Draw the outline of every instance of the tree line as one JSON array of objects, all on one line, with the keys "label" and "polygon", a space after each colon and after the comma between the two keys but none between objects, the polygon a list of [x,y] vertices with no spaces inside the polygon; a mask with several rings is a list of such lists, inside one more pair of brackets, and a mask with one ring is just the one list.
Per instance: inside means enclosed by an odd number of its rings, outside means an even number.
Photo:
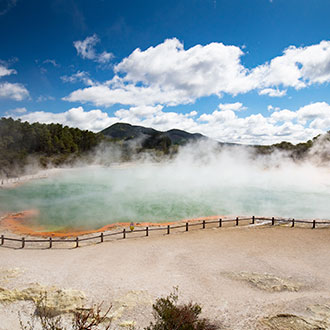
[{"label": "tree line", "polygon": [[[90,152],[102,143],[101,151],[111,147],[116,149],[121,154],[117,161],[129,161],[139,154],[148,153],[159,161],[174,156],[181,147],[172,143],[169,137],[155,131],[158,134],[148,134],[138,145],[130,142],[126,135],[118,137],[106,136],[106,130],[114,130],[123,126],[125,124],[116,124],[99,133],[73,128],[59,124],[45,124],[35,123],[31,124],[10,118],[0,118],[0,178],[7,178],[21,175],[28,164],[35,162],[44,169],[48,166],[59,166],[72,163],[83,156],[88,156]],[[288,156],[297,161],[316,156],[321,160],[326,162],[330,162],[330,131],[325,134],[317,136],[307,142],[295,144],[288,142],[282,142],[277,144],[261,146],[251,146],[257,156],[269,155],[276,151],[286,152]],[[224,144],[219,142],[219,153],[224,146],[236,148],[236,145]],[[187,133],[183,131],[173,130],[181,133]],[[319,148],[312,148],[317,144]]]},{"label": "tree line", "polygon": [[35,123],[31,124],[10,118],[1,118],[0,123],[0,176],[5,177],[9,177],[15,175],[19,175],[31,157],[35,157],[42,167],[49,165],[61,165],[91,150],[99,144],[105,137],[101,134],[96,134],[90,131],[73,128],[59,124],[45,124]]}]

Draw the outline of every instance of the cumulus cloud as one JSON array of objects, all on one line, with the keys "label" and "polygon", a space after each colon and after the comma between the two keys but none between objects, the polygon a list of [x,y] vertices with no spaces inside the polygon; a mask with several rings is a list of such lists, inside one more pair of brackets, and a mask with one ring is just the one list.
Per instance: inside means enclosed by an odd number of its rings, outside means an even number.
[{"label": "cumulus cloud", "polygon": [[293,111],[286,109],[281,110],[281,109],[270,106],[268,108],[274,111],[270,117],[275,122],[290,122],[294,121],[305,128],[306,124],[309,128],[321,131],[328,130],[330,129],[330,105],[325,102],[315,102],[300,108],[296,111]]},{"label": "cumulus cloud", "polygon": [[83,107],[73,108],[65,112],[56,114],[42,111],[26,113],[16,117],[32,122],[37,121],[47,123],[55,122],[70,126],[91,130],[97,132],[117,122],[126,122],[135,125],[140,125],[157,129],[162,131],[174,128],[182,129],[194,133],[201,133],[218,141],[249,144],[269,144],[287,141],[294,143],[304,142],[323,132],[330,127],[330,105],[324,102],[317,102],[300,108],[296,111],[285,109],[275,111],[266,116],[259,114],[243,117],[240,112],[227,109],[223,110],[216,109],[211,113],[198,116],[196,111],[185,114],[165,110],[163,106],[136,106],[117,110],[113,116],[101,110],[84,111]]},{"label": "cumulus cloud", "polygon": [[27,111],[28,110],[24,107],[20,107],[22,108],[18,108],[11,110],[16,113],[21,113],[19,114],[23,113],[26,113]]},{"label": "cumulus cloud", "polygon": [[89,86],[93,86],[95,83],[90,77],[89,73],[84,71],[78,71],[70,76],[66,75],[60,77],[63,82],[71,83],[75,83],[79,81],[83,82],[85,85]]},{"label": "cumulus cloud", "polygon": [[[284,50],[283,54],[274,58],[270,61],[251,69],[246,68],[241,62],[241,57],[245,54],[240,47],[213,42],[204,46],[197,45],[186,50],[181,42],[177,38],[169,39],[158,45],[144,50],[138,48],[114,67],[115,76],[102,84],[76,90],[64,98],[64,100],[76,102],[89,103],[99,106],[110,106],[117,103],[130,106],[151,105],[174,105],[192,103],[198,98],[213,95],[220,97],[224,94],[238,95],[256,89],[260,95],[267,95],[271,97],[280,97],[285,96],[289,87],[300,89],[312,84],[322,84],[330,81],[330,41],[323,41],[318,44],[305,47],[297,47],[291,46]],[[77,51],[82,57],[93,59],[97,58],[94,48],[96,35],[76,44]]]},{"label": "cumulus cloud", "polygon": [[98,105],[108,106],[118,103],[125,105],[153,105],[157,104],[172,105],[191,103],[197,98],[214,94],[220,96],[224,93],[238,94],[251,90],[251,83],[247,75],[247,70],[240,64],[240,58],[243,54],[240,48],[235,46],[226,46],[221,43],[212,43],[205,46],[198,45],[186,50],[181,42],[175,38],[169,39],[158,45],[143,51],[136,49],[131,55],[124,59],[114,67],[115,77],[99,86],[76,90],[64,99],[70,101],[88,102]]},{"label": "cumulus cloud", "polygon": [[37,122],[49,124],[52,123],[58,123],[72,127],[78,127],[81,129],[87,129],[93,131],[98,131],[114,123],[117,120],[114,118],[110,118],[107,113],[103,112],[98,109],[89,111],[85,111],[82,107],[72,108],[67,111],[60,113],[54,113],[43,111],[37,111],[14,117],[33,123],[33,122]]},{"label": "cumulus cloud", "polygon": [[271,105],[268,105],[267,107],[268,111],[277,111],[282,110],[278,107],[275,107]]},{"label": "cumulus cloud", "polygon": [[6,114],[9,115],[13,114],[15,115],[19,114],[23,114],[27,112],[27,109],[24,107],[21,107],[17,108],[7,111]]},{"label": "cumulus cloud", "polygon": [[[29,93],[28,91],[22,84],[18,83],[0,82],[0,99],[11,99],[13,100],[20,101],[24,99],[29,97]],[[15,74],[17,74],[17,71],[13,69],[9,69],[6,62],[0,60],[0,78],[10,75]]]},{"label": "cumulus cloud", "polygon": [[7,99],[11,99],[13,100],[20,101],[24,99],[29,97],[29,93],[27,89],[21,84],[17,83],[13,83],[3,82],[4,83],[0,83],[0,98]]},{"label": "cumulus cloud", "polygon": [[286,95],[287,91],[288,90],[282,90],[271,88],[265,88],[267,89],[263,89],[258,92],[259,95],[267,95],[271,97],[281,97]]},{"label": "cumulus cloud", "polygon": [[15,74],[17,73],[16,70],[12,69],[9,69],[5,66],[0,64],[0,78],[4,76],[11,75],[11,74]]},{"label": "cumulus cloud", "polygon": [[296,118],[297,118],[297,114],[296,112],[285,109],[284,110],[280,110],[273,113],[272,114],[270,117],[276,122],[286,122],[291,121]]},{"label": "cumulus cloud", "polygon": [[240,58],[243,54],[240,48],[235,46],[227,46],[221,43],[211,43],[205,46],[197,45],[185,51],[183,44],[177,38],[172,39],[168,39],[155,47],[151,47],[144,51],[137,49],[120,63],[115,66],[115,72],[125,74],[124,80],[129,82],[138,83],[140,82],[150,86],[158,86],[167,91],[177,89],[188,92],[194,98],[214,94],[219,95],[224,92],[235,94],[242,92],[250,88],[247,84],[246,79],[246,71],[240,62]]},{"label": "cumulus cloud", "polygon": [[274,58],[268,63],[259,66],[252,70],[251,76],[259,82],[260,86],[277,86],[281,85],[287,87],[292,87],[296,89],[300,89],[312,84],[318,83],[321,84],[330,81],[330,41],[322,41],[318,44],[304,47],[299,47],[291,46],[284,50],[283,55]]},{"label": "cumulus cloud", "polygon": [[317,102],[305,106],[300,108],[297,112],[297,117],[299,122],[304,125],[308,122],[310,122],[310,127],[317,129],[329,129],[330,127],[330,105],[325,102]]},{"label": "cumulus cloud", "polygon": [[143,87],[132,84],[124,85],[121,81],[113,80],[113,81],[77,90],[73,92],[68,96],[62,99],[71,102],[91,103],[97,106],[104,106],[108,107],[115,104],[130,105],[134,106],[164,104],[172,106],[180,104],[186,104],[192,101],[191,97],[184,92],[179,90],[172,90],[165,93],[163,90],[157,87]]},{"label": "cumulus cloud", "polygon": [[240,111],[245,110],[248,108],[244,106],[243,105],[243,104],[239,102],[235,102],[237,103],[230,103],[224,104],[220,103],[219,106],[218,106],[220,110],[225,110]]},{"label": "cumulus cloud", "polygon": [[73,44],[77,51],[77,54],[81,56],[84,59],[89,59],[102,64],[109,62],[113,57],[113,54],[108,52],[104,51],[101,53],[97,53],[95,49],[95,45],[99,43],[100,41],[97,35],[93,34],[92,36],[88,37],[82,41],[75,41]]}]

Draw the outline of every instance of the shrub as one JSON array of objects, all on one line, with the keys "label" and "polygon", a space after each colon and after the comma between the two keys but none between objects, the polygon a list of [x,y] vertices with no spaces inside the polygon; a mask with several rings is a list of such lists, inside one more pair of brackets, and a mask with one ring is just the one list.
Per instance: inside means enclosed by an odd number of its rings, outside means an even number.
[{"label": "shrub", "polygon": [[[106,312],[103,313],[101,310],[102,304],[98,304],[100,305],[95,305],[90,308],[84,308],[78,309],[73,312],[72,319],[72,325],[70,329],[71,330],[106,330],[110,329],[112,319],[108,317],[110,311],[112,306],[109,307]],[[42,296],[36,303],[36,309],[35,313],[31,316],[31,320],[29,320],[25,325],[21,319],[21,315],[19,313],[19,321],[21,330],[32,330],[36,329],[49,330],[69,330],[66,326],[63,325],[63,321],[61,316],[54,316],[54,313],[46,307],[47,296]]]},{"label": "shrub", "polygon": [[176,286],[172,292],[166,297],[157,299],[155,304],[153,306],[153,315],[156,323],[151,322],[149,326],[144,330],[212,330],[219,329],[219,325],[205,318],[201,318],[199,317],[202,311],[202,309],[200,305],[191,302],[187,304],[181,305],[178,304],[178,289]]}]

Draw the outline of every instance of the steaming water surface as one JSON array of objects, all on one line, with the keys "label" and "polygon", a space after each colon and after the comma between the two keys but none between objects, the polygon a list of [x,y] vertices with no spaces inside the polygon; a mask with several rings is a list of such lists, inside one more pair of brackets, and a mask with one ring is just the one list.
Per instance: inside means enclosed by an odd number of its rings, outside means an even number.
[{"label": "steaming water surface", "polygon": [[310,166],[298,166],[290,164],[277,168],[268,168],[246,163],[236,162],[232,159],[222,159],[221,163],[213,161],[197,165],[186,161],[167,164],[143,164],[126,167],[92,167],[63,170],[57,175],[44,179],[36,180],[11,189],[0,190],[0,211],[7,212],[34,209],[39,210],[38,222],[51,230],[67,227],[94,229],[109,223],[134,221],[139,222],[151,221],[156,222],[171,221],[213,215],[250,215],[281,216],[299,218],[330,218],[330,177],[328,171]]}]

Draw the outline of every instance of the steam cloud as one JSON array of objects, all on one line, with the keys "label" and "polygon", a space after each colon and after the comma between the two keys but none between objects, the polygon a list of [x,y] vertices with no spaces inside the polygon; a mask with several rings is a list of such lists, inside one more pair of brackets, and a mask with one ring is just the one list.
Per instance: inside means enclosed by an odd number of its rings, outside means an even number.
[{"label": "steam cloud", "polygon": [[250,215],[278,216],[300,218],[329,218],[330,174],[327,167],[314,165],[319,154],[327,153],[326,144],[317,146],[312,149],[310,160],[298,163],[293,161],[287,154],[275,152],[267,156],[256,156],[252,148],[242,147],[225,147],[220,150],[218,145],[209,141],[201,141],[181,148],[176,156],[157,163],[150,154],[136,155],[131,163],[114,164],[122,158],[120,149],[102,147],[93,154],[92,166],[86,166],[82,162],[73,168],[68,168],[47,179],[32,181],[14,189],[0,190],[0,208],[3,212],[24,210],[34,208],[40,210],[40,222],[49,226],[64,226],[96,228],[113,222],[123,222],[168,221],[213,215]]}]

